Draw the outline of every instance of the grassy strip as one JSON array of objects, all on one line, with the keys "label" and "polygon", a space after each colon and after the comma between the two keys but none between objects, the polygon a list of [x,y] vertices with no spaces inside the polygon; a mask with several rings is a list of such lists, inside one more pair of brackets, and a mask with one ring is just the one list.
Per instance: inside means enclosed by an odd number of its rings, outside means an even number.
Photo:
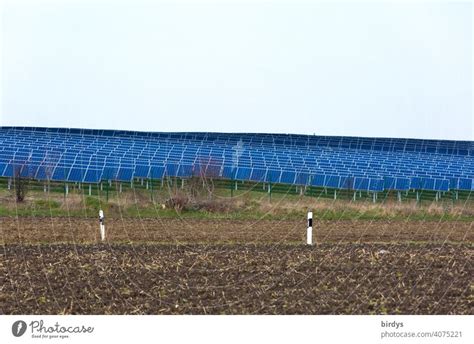
[{"label": "grassy strip", "polygon": [[[121,218],[122,216],[128,218],[158,218],[175,219],[182,218],[186,219],[223,220],[256,220],[260,219],[275,220],[301,220],[306,218],[306,210],[299,211],[295,210],[287,211],[283,210],[271,213],[256,209],[232,211],[226,213],[203,211],[205,210],[185,210],[179,213],[173,209],[162,209],[158,207],[127,207],[121,208],[107,204],[102,206],[105,210],[108,218]],[[320,209],[314,213],[315,220],[365,220],[369,221],[373,220],[414,221],[465,221],[470,222],[474,221],[474,217],[467,215],[457,215],[449,213],[440,214],[436,213],[431,213],[427,210],[421,209],[415,213],[408,214],[386,213],[375,210],[363,211],[359,211],[351,209],[337,210],[331,209]],[[33,206],[12,208],[0,205],[0,216],[7,217],[79,217],[94,218],[98,216],[98,207],[92,206],[85,206],[82,210],[74,209],[70,210],[54,205],[50,207],[45,205],[41,206]]]},{"label": "grassy strip", "polygon": [[[299,197],[303,191],[305,196],[323,199],[333,199],[335,191],[338,199],[349,200],[353,197],[355,190],[351,189],[339,189],[316,187],[309,186],[304,188],[300,186],[283,184],[271,184],[259,182],[226,180],[222,179],[209,179],[213,187],[213,192],[217,195],[228,197],[249,192],[255,193],[262,197],[277,199],[281,197],[287,198],[292,196]],[[156,179],[143,181],[143,185],[138,181],[133,181],[133,190],[130,182],[110,182],[104,181],[100,184],[91,184],[91,194],[95,196],[112,197],[121,189],[125,192],[141,192],[149,198],[159,197],[160,193],[166,193],[174,189],[180,189],[183,184],[186,188],[191,183],[189,179],[172,178],[161,181]],[[79,187],[78,183],[51,182],[49,188],[51,194],[64,195],[66,183],[70,192],[79,190],[88,195],[90,184],[84,183]],[[447,192],[441,192],[442,199],[456,202],[474,201],[474,195],[472,191],[460,190],[456,191],[452,190]],[[418,196],[422,202],[430,202],[434,200],[437,192],[426,190],[418,190]],[[43,192],[44,182],[29,179],[28,186],[29,192]],[[392,190],[387,190],[378,193],[378,202],[389,199],[397,200],[397,192]],[[417,192],[413,190],[401,192],[402,200],[416,200]],[[356,199],[372,201],[372,192],[356,191]],[[0,177],[0,193],[8,189],[8,178]],[[269,194],[269,184],[272,188]]]},{"label": "grassy strip", "polygon": [[[149,190],[128,190],[121,193],[116,190],[105,193],[100,191],[98,195],[89,196],[87,188],[80,188],[72,185],[68,196],[52,192],[47,194],[41,190],[30,189],[24,202],[16,203],[12,190],[0,190],[0,216],[9,217],[62,217],[97,218],[99,209],[104,209],[107,218],[143,218],[225,220],[305,220],[307,210],[311,209],[316,220],[340,220],[447,221],[457,221],[474,222],[474,203],[470,200],[455,202],[446,196],[437,202],[417,202],[405,199],[401,202],[390,198],[380,199],[374,204],[370,199],[358,198],[354,202],[352,193],[346,198],[342,196],[336,200],[304,195],[289,193],[290,189],[294,192],[295,187],[288,188],[287,193],[276,193],[271,197],[260,185],[244,191],[239,183],[239,190],[234,190],[233,197],[229,197],[227,189],[217,187],[212,193],[198,183],[199,188],[170,189],[166,187],[154,189],[152,197]],[[193,194],[193,191],[198,193],[193,202],[185,201],[181,211],[175,210],[168,200]]]}]

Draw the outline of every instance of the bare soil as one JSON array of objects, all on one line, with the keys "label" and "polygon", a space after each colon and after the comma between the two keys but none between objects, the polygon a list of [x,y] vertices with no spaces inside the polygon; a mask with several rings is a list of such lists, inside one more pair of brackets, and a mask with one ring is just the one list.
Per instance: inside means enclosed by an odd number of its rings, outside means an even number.
[{"label": "bare soil", "polygon": [[[107,242],[111,242],[183,243],[241,243],[245,244],[260,243],[305,243],[306,221],[234,220],[205,220],[145,218],[124,218],[122,219],[106,219]],[[319,243],[338,243],[390,242],[394,243],[407,242],[461,242],[470,243],[474,242],[474,231],[473,222],[459,221],[393,221],[342,220],[338,221],[315,221],[313,225],[314,240]],[[61,243],[99,243],[99,219],[81,218],[40,218],[28,217],[22,218],[2,217],[0,221],[0,242],[8,244]]]},{"label": "bare soil", "polygon": [[0,314],[474,314],[473,222],[458,221],[314,221],[315,246],[305,246],[306,221],[252,221],[124,218],[106,220],[107,241],[99,244],[99,219],[81,218],[21,218],[2,217],[0,223]]},{"label": "bare soil", "polygon": [[323,244],[313,247],[289,245],[137,245],[123,244],[101,245],[5,245],[0,251],[0,314],[294,314],[473,314],[473,246],[466,244],[364,244]]}]

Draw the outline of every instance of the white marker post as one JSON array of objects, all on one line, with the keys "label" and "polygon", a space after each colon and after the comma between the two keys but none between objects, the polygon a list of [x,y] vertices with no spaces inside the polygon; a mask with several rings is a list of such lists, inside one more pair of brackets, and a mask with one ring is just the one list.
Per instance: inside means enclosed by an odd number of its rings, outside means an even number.
[{"label": "white marker post", "polygon": [[104,218],[104,214],[102,210],[99,211],[99,216],[100,230],[101,240],[104,241],[105,239],[105,227]]},{"label": "white marker post", "polygon": [[308,218],[307,235],[307,245],[312,245],[312,226],[313,214],[310,210],[310,212],[308,212]]}]

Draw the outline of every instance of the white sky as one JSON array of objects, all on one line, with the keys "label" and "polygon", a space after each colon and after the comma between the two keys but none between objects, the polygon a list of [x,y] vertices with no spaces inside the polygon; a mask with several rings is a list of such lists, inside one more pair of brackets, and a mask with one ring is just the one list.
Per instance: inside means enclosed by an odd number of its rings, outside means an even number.
[{"label": "white sky", "polygon": [[8,1],[3,3],[1,34],[1,125],[47,126],[167,131],[267,132],[332,135],[432,138],[474,140],[472,48],[472,3],[394,3],[298,3],[294,1],[221,3],[205,1],[153,3],[142,0],[116,1],[49,1]]}]

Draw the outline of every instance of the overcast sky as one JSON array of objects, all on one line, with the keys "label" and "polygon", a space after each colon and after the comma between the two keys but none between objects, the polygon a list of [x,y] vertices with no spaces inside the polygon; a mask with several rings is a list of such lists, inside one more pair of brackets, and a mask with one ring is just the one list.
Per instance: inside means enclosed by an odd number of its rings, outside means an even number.
[{"label": "overcast sky", "polygon": [[1,125],[50,126],[168,131],[271,132],[363,136],[433,138],[474,140],[472,49],[472,3],[362,3],[342,4],[297,2],[293,1],[220,3],[207,1],[149,3],[143,0],[117,1],[26,1],[3,2],[1,32],[2,45],[1,106]]}]

